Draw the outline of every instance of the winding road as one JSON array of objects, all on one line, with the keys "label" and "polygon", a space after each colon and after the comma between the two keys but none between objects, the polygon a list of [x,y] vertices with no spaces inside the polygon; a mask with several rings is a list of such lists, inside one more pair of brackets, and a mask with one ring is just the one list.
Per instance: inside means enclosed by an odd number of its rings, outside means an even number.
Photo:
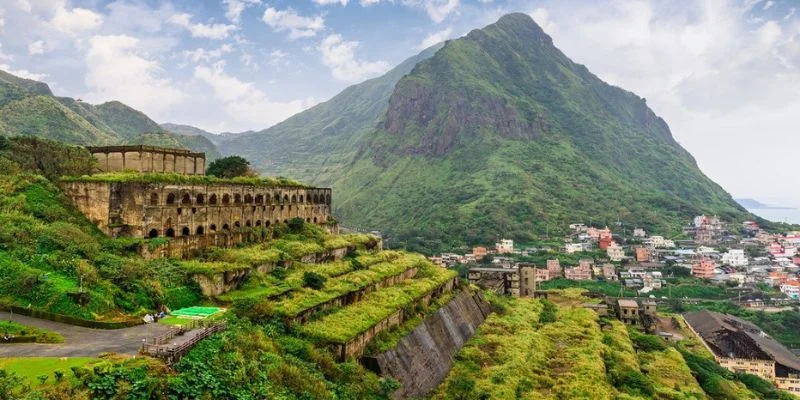
[{"label": "winding road", "polygon": [[0,312],[0,320],[11,320],[18,323],[59,333],[64,337],[64,343],[52,344],[27,343],[11,344],[0,344],[0,357],[95,357],[104,352],[114,352],[124,354],[135,355],[140,348],[144,339],[164,335],[171,327],[156,323],[112,330],[93,329],[29,317],[17,314],[12,315],[7,312]]}]

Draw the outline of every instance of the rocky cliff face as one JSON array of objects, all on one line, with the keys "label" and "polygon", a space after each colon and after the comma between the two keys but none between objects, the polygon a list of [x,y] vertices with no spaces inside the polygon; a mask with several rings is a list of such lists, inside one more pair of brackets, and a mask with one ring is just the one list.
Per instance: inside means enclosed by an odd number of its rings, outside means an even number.
[{"label": "rocky cliff face", "polygon": [[382,375],[394,377],[401,383],[401,387],[393,394],[394,398],[403,398],[424,396],[437,387],[447,375],[452,365],[454,357],[492,310],[490,306],[479,293],[465,291],[458,294],[452,301],[428,318],[411,333],[401,340],[394,349],[387,351],[376,356],[375,360]]}]

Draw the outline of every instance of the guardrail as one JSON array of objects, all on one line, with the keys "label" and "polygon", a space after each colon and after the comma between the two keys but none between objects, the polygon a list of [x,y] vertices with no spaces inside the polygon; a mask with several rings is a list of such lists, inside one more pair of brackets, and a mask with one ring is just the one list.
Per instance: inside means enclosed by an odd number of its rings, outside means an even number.
[{"label": "guardrail", "polygon": [[[139,353],[162,359],[168,365],[172,365],[176,363],[198,343],[206,338],[227,328],[227,324],[225,321],[213,323],[209,323],[197,320],[187,325],[173,328],[165,334],[160,336],[145,340]],[[169,343],[174,337],[197,331],[189,340],[182,343],[170,345]]]}]

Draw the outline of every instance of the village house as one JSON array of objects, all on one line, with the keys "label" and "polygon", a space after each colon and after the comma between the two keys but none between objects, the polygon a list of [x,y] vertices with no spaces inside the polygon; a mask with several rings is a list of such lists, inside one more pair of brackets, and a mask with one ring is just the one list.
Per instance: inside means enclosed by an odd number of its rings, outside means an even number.
[{"label": "village house", "polygon": [[607,263],[602,265],[602,274],[603,276],[606,281],[617,281],[618,279],[616,271],[616,267],[612,264]]},{"label": "village house", "polygon": [[644,229],[640,228],[635,228],[633,231],[633,237],[636,238],[644,238],[646,237],[646,233]]},{"label": "village house", "polygon": [[509,254],[513,253],[514,249],[514,244],[513,240],[509,239],[501,239],[501,241],[495,244],[497,254]]},{"label": "village house", "polygon": [[584,251],[584,247],[582,243],[566,243],[565,245],[564,252],[568,254],[572,254],[576,252],[580,252]]},{"label": "village house", "polygon": [[780,291],[788,297],[788,298],[796,300],[800,299],[800,281],[796,280],[788,280],[780,285]]},{"label": "village house", "polygon": [[709,279],[713,277],[715,272],[716,264],[713,259],[706,257],[701,257],[693,262],[692,267],[692,276],[703,279]]},{"label": "village house", "polygon": [[615,242],[612,241],[610,245],[606,248],[607,255],[611,261],[615,261],[620,262],[624,257],[624,251],[622,247]]},{"label": "village house", "polygon": [[558,278],[563,276],[561,267],[558,259],[548,259],[546,262],[546,268],[548,272],[548,279],[553,279]]},{"label": "village house", "polygon": [[535,271],[535,278],[537,283],[539,282],[543,282],[547,281],[551,279],[551,277],[548,270],[543,268],[537,268]]},{"label": "village house", "polygon": [[649,261],[650,257],[650,250],[645,247],[636,247],[634,250],[635,254],[635,258],[637,262],[645,262]]},{"label": "village house", "polygon": [[482,260],[488,253],[487,247],[483,247],[479,246],[477,247],[473,247],[472,251],[472,255],[474,256],[477,261]]},{"label": "village house", "polygon": [[729,265],[733,267],[743,267],[748,265],[748,260],[743,249],[731,249],[722,256],[722,263]]},{"label": "village house", "polygon": [[580,265],[575,267],[567,267],[564,269],[565,277],[566,279],[578,281],[581,280],[592,280],[592,272],[591,268],[584,265]]}]

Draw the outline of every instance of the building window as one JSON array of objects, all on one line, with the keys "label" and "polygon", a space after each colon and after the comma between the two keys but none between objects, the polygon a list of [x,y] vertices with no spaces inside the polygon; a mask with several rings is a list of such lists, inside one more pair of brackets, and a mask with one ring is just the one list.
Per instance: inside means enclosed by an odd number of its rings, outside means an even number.
[{"label": "building window", "polygon": [[188,194],[184,194],[182,197],[181,203],[185,205],[191,204],[191,198],[189,194],[187,193]]},{"label": "building window", "polygon": [[158,194],[156,193],[152,193],[150,196],[150,205],[153,206],[157,206],[158,204]]},{"label": "building window", "polygon": [[210,225],[210,230],[211,232],[215,232],[217,229],[216,225],[215,224],[211,224],[213,225]]},{"label": "building window", "polygon": [[201,225],[196,228],[196,235],[204,235],[204,227]]},{"label": "building window", "polygon": [[213,205],[217,204],[217,196],[216,194],[212,194],[209,199],[209,203]]},{"label": "building window", "polygon": [[196,197],[196,204],[200,204],[200,205],[204,204],[205,198],[203,194],[198,194]]},{"label": "building window", "polygon": [[189,236],[190,234],[190,229],[187,227],[183,227],[181,232],[182,236]]},{"label": "building window", "polygon": [[257,220],[255,224],[256,227],[260,227],[262,224],[261,220]]},{"label": "building window", "polygon": [[314,217],[313,220],[314,224],[315,223],[319,222],[317,221],[317,217]]},{"label": "building window", "polygon": [[235,194],[234,197],[234,203],[237,204],[241,204],[242,201],[241,196],[240,194]]},{"label": "building window", "polygon": [[230,230],[228,229],[230,229],[228,224],[224,224],[222,228],[223,230],[228,231]]},{"label": "building window", "polygon": [[296,195],[292,195],[291,199],[291,203],[296,203],[297,201],[297,199]]},{"label": "building window", "polygon": [[169,237],[175,237],[175,232],[173,228],[168,228],[166,232],[166,236]]},{"label": "building window", "polygon": [[222,198],[222,203],[223,205],[227,205],[230,204],[230,195],[228,194],[224,194]]},{"label": "building window", "polygon": [[252,225],[250,220],[247,220],[245,224],[245,226],[249,228],[249,227],[253,226]]},{"label": "building window", "polygon": [[303,203],[303,195],[300,195],[299,198],[299,203]]},{"label": "building window", "polygon": [[263,204],[264,202],[264,196],[260,194],[257,194],[255,198],[255,203],[258,204]]},{"label": "building window", "polygon": [[167,197],[166,202],[167,205],[171,205],[175,203],[176,197],[174,193],[169,193]]},{"label": "building window", "polygon": [[239,221],[237,221],[234,223],[234,227],[236,228],[240,228],[241,226]]},{"label": "building window", "polygon": [[157,229],[153,229],[149,231],[148,237],[151,238],[157,238],[159,235],[159,233]]},{"label": "building window", "polygon": [[319,199],[318,195],[315,194],[313,198],[313,202],[314,204],[318,204],[319,203]]},{"label": "building window", "polygon": [[253,196],[250,194],[246,194],[244,197],[244,201],[246,204],[250,204],[253,203]]},{"label": "building window", "polygon": [[265,203],[269,203],[271,202],[271,198],[269,194],[266,194],[265,197]]},{"label": "building window", "polygon": [[268,219],[265,223],[265,227],[269,227],[270,226],[270,222]]},{"label": "building window", "polygon": [[284,195],[283,201],[288,203],[289,201],[289,197],[288,195]]}]

